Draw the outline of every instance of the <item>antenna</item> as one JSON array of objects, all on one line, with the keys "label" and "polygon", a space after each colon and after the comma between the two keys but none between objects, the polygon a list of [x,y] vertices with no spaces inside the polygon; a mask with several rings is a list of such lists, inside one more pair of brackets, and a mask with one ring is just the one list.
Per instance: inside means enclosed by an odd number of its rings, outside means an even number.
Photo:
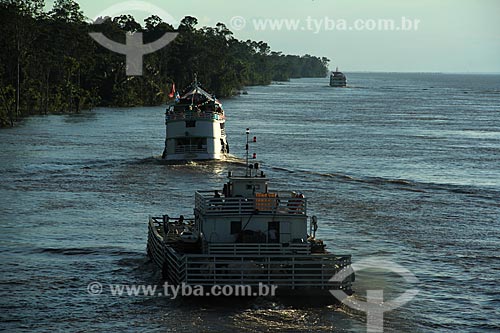
[{"label": "antenna", "polygon": [[[258,163],[250,165],[249,162],[249,145],[250,141],[249,138],[250,130],[248,127],[246,130],[246,177],[250,176],[251,177],[252,177],[252,173],[251,170],[255,167],[253,166],[258,165]],[[253,153],[252,155],[252,159],[256,159],[256,153]],[[251,142],[256,143],[256,137],[254,136]],[[257,174],[257,169],[256,171],[256,176]]]},{"label": "antenna", "polygon": [[191,106],[195,105],[194,104],[194,96],[197,91],[198,83],[197,73],[195,71],[194,76],[194,91],[191,97]]},{"label": "antenna", "polygon": [[250,129],[248,128],[246,128],[246,164],[245,162],[246,170],[246,177],[250,176],[249,175],[248,173],[249,173],[248,163],[249,157],[249,139]]}]

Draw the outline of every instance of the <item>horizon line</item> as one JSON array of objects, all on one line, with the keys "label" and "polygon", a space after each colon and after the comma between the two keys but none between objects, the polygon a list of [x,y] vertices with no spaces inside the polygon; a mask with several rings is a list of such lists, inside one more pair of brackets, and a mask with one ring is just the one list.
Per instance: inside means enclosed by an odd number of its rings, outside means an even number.
[{"label": "horizon line", "polygon": [[[472,74],[489,75],[500,75],[500,71],[498,72],[476,72],[472,71],[468,72],[443,71],[395,71],[373,70],[368,70],[362,71],[358,70],[355,70],[351,71],[343,71],[341,72],[348,73],[384,73],[407,74],[469,74],[474,75]],[[331,72],[335,70],[329,69],[330,73]]]}]

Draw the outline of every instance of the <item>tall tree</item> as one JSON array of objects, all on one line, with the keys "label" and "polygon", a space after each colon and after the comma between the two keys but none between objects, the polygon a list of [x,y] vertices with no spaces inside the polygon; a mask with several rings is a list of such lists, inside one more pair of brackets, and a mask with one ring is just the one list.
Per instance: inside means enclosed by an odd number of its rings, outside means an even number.
[{"label": "tall tree", "polygon": [[[0,126],[11,125],[21,116],[37,113],[64,112],[75,112],[98,105],[111,106],[157,105],[166,102],[168,89],[175,81],[177,88],[187,86],[197,73],[202,85],[219,96],[228,96],[245,85],[268,84],[273,80],[287,80],[292,77],[325,75],[329,59],[310,56],[283,55],[279,52],[272,52],[270,46],[263,41],[241,41],[235,38],[230,30],[221,22],[212,27],[197,28],[198,20],[188,15],[182,20],[177,30],[154,15],[146,18],[144,28],[130,15],[102,19],[99,25],[88,24],[78,4],[73,0],[56,0],[53,9],[47,13],[43,11],[44,0],[2,0],[0,4],[0,59]],[[143,75],[138,77],[127,77],[125,73],[125,57],[96,44],[88,35],[90,31],[101,32],[111,39],[123,43],[127,32],[142,32],[146,44],[161,38],[167,32],[178,31],[178,37],[166,47],[144,57]]]}]

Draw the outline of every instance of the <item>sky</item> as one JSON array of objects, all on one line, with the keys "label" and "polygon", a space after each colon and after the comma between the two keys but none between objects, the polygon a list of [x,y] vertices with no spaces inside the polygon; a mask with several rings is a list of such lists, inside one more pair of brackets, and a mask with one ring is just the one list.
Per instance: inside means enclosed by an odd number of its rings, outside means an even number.
[{"label": "sky", "polygon": [[280,51],[286,54],[308,54],[330,58],[330,68],[339,67],[341,71],[427,72],[484,73],[500,73],[500,0],[287,0],[175,0],[149,0],[143,1],[131,0],[77,0],[85,15],[92,19],[103,13],[112,15],[131,14],[139,20],[155,14],[177,27],[178,22],[187,15],[196,17],[199,22],[197,27],[210,26],[222,22],[234,33],[234,37],[244,40],[249,39],[267,42],[273,51]]}]

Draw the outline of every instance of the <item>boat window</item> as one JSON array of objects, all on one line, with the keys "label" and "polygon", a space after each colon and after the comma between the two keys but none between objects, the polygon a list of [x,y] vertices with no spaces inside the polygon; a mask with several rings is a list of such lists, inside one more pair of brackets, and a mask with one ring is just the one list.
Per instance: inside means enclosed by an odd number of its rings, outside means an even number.
[{"label": "boat window", "polygon": [[231,234],[238,234],[240,233],[242,228],[242,224],[241,221],[231,221]]},{"label": "boat window", "polygon": [[196,121],[194,120],[186,120],[185,122],[186,124],[186,128],[191,127],[196,127]]},{"label": "boat window", "polygon": [[278,221],[274,221],[272,222],[268,222],[268,243],[279,243],[280,241],[280,224]]}]

